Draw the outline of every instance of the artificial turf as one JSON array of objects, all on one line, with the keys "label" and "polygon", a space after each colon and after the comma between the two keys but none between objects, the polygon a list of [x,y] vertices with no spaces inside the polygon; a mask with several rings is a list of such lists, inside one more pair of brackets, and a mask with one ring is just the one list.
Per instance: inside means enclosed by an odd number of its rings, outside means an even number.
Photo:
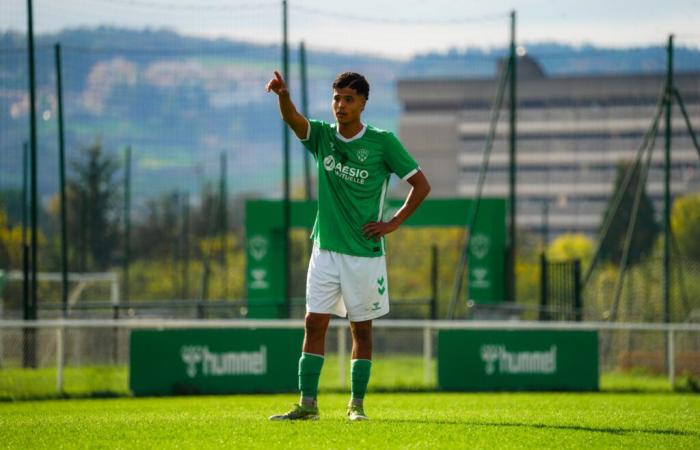
[{"label": "artificial turf", "polygon": [[344,417],[347,394],[322,393],[319,399],[321,418],[318,422],[269,423],[266,416],[284,411],[297,399],[293,394],[102,399],[33,401],[0,403],[0,448],[60,448],[64,447],[119,448],[315,448],[578,448],[700,448],[700,396],[693,394],[659,393],[376,393],[367,396],[365,409],[371,421],[351,424]]}]

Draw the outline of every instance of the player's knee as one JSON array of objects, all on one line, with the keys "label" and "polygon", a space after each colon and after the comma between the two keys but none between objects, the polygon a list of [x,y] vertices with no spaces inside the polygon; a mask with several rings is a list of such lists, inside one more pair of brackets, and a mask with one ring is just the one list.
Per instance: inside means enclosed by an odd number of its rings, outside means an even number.
[{"label": "player's knee", "polygon": [[371,344],[372,337],[371,328],[369,327],[364,327],[356,326],[352,328],[352,333],[354,341],[360,345],[367,344]]},{"label": "player's knee", "polygon": [[306,335],[313,338],[322,337],[324,336],[327,328],[328,320],[324,317],[320,317],[312,315],[308,315],[305,320],[305,329]]}]

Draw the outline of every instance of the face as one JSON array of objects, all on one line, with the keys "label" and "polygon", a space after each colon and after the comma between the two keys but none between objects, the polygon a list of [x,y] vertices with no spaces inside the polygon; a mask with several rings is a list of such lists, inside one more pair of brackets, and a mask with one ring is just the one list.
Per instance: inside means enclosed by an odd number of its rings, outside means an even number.
[{"label": "face", "polygon": [[365,97],[357,93],[354,89],[347,87],[333,90],[332,110],[338,124],[350,124],[360,120],[361,113],[364,109],[366,101]]}]

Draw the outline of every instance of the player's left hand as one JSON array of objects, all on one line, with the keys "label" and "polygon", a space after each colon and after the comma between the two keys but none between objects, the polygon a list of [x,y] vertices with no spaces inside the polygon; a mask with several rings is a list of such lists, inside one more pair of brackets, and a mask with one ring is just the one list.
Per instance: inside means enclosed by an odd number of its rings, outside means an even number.
[{"label": "player's left hand", "polygon": [[373,239],[375,242],[380,240],[381,237],[394,231],[398,228],[398,225],[391,221],[387,222],[377,221],[379,222],[372,222],[368,223],[363,226],[363,232],[364,236],[368,239]]}]

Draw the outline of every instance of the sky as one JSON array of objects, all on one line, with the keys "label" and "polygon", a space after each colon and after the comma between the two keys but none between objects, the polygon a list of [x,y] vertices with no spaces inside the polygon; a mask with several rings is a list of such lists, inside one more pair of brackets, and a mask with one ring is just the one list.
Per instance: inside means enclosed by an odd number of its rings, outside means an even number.
[{"label": "sky", "polygon": [[[517,43],[554,42],[577,45],[588,44],[607,47],[632,47],[664,44],[669,34],[674,32],[677,44],[700,48],[700,0],[627,0],[523,0],[519,1],[391,0],[357,0],[343,2],[334,0],[288,0],[289,38],[291,42],[305,41],[307,46],[318,49],[371,54],[402,59],[421,53],[475,47],[487,49],[507,45],[510,34],[510,11],[517,11]],[[169,28],[184,34],[214,38],[225,37],[253,42],[279,43],[282,35],[282,0],[33,0],[35,32],[54,32],[67,27],[108,25],[132,28]],[[26,0],[0,0],[0,30],[26,30]]]}]

